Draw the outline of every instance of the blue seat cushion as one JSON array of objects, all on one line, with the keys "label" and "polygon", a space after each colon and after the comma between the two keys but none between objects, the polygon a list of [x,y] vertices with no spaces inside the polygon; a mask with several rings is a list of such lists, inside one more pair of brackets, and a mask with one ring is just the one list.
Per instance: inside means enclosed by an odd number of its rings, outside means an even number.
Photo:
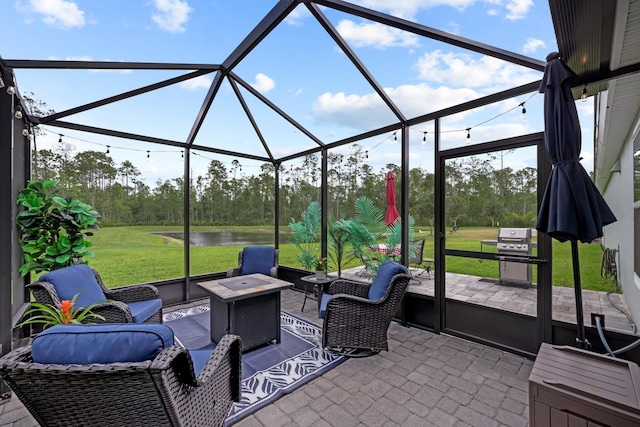
[{"label": "blue seat cushion", "polygon": [[80,364],[130,362],[139,362],[153,359],[164,349],[174,345],[174,335],[172,330],[167,326],[160,324],[132,324],[67,325],[57,325],[47,329],[37,335],[32,342],[32,355],[34,362],[45,364]]},{"label": "blue seat cushion", "polygon": [[106,297],[102,289],[97,281],[91,268],[85,264],[79,264],[72,266],[66,267],[52,271],[41,276],[39,280],[48,282],[52,284],[61,300],[72,300],[75,295],[78,294],[75,306],[77,308],[87,307],[95,303],[106,302]]},{"label": "blue seat cushion", "polygon": [[319,318],[324,318],[326,311],[327,305],[329,300],[333,295],[331,294],[323,293],[321,299],[319,313],[318,312]]},{"label": "blue seat cushion", "polygon": [[241,274],[244,275],[248,274],[261,273],[269,276],[271,272],[271,268],[275,266],[275,248],[270,246],[248,246],[243,249],[242,256]]},{"label": "blue seat cushion", "polygon": [[369,289],[368,298],[374,301],[379,300],[384,297],[390,285],[391,279],[398,274],[407,273],[407,269],[404,266],[392,261],[385,261],[380,267],[376,276]]},{"label": "blue seat cushion", "polygon": [[159,297],[158,299],[147,300],[127,303],[132,315],[134,323],[143,323],[159,310],[162,308],[162,301]]}]

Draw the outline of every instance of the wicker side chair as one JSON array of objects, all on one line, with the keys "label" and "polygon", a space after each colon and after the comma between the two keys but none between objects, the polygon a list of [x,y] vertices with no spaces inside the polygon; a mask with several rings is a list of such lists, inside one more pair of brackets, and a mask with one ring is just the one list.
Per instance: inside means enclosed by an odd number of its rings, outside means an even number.
[{"label": "wicker side chair", "polygon": [[[320,315],[324,317],[323,330],[323,347],[327,347],[333,351],[351,357],[363,357],[376,354],[383,350],[388,352],[387,330],[400,304],[411,277],[404,267],[391,261],[385,261],[372,284],[348,280],[336,280],[329,286],[328,293],[322,296],[321,309]],[[381,298],[371,298],[371,289],[377,279],[388,280],[386,290]]]},{"label": "wicker side chair", "polygon": [[[75,293],[80,294],[76,303],[77,307],[85,307],[93,303],[99,303],[92,311],[105,317],[104,323],[162,323],[161,309],[162,304],[157,287],[150,285],[135,285],[116,288],[107,288],[98,273],[85,264],[80,264],[53,271],[44,275],[37,281],[26,286],[32,293],[36,302],[55,306],[65,299],[71,299]],[[91,322],[102,322],[93,318]]]},{"label": "wicker side chair", "polygon": [[223,425],[233,402],[241,399],[241,342],[238,336],[227,335],[222,338],[197,374],[194,370],[195,360],[186,349],[175,345],[162,349],[151,361],[79,364],[53,364],[37,363],[33,361],[31,345],[16,349],[0,358],[0,376],[7,384],[41,426],[90,426],[94,427],[131,426],[167,426],[194,427]]}]

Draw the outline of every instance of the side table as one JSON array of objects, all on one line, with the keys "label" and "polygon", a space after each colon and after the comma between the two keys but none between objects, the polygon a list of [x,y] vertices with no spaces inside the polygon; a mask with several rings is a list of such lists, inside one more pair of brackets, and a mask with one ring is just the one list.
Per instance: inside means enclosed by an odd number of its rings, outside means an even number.
[{"label": "side table", "polygon": [[[303,313],[307,298],[313,299],[318,301],[318,310],[320,302],[322,293],[325,287],[327,287],[338,277],[328,275],[323,279],[318,279],[315,275],[305,276],[301,278],[304,284],[304,298],[302,308],[301,310]],[[312,285],[310,291],[309,289],[309,285]]]}]

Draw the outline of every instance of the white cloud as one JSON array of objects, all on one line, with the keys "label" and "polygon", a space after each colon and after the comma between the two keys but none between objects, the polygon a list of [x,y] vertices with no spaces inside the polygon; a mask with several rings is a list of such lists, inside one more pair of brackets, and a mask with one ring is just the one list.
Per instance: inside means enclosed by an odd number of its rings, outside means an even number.
[{"label": "white cloud", "polygon": [[188,90],[209,89],[212,83],[211,77],[206,76],[200,76],[181,82],[177,85],[180,87]]},{"label": "white cloud", "polygon": [[186,3],[188,2],[181,0],[153,0],[154,7],[157,9],[152,12],[152,20],[163,30],[174,33],[185,31],[185,26],[189,18],[189,14],[194,10]]},{"label": "white cloud", "polygon": [[537,48],[542,48],[546,47],[546,45],[544,41],[535,38],[529,37],[523,47],[523,52],[528,54],[533,53],[534,53],[539,49]]},{"label": "white cloud", "polygon": [[477,0],[357,0],[353,2],[372,9],[386,11],[392,15],[406,19],[412,19],[419,10],[428,9],[440,6],[449,6],[459,10],[463,10],[468,6],[477,2]]},{"label": "white cloud", "polygon": [[490,6],[487,12],[490,16],[494,16],[503,13],[503,8],[506,9],[506,18],[512,20],[524,18],[533,5],[533,0],[508,0],[504,1],[500,0],[354,0],[353,2],[369,8],[386,12],[392,15],[410,20],[412,20],[419,11],[442,6],[448,6],[462,12],[468,7],[478,3],[484,3]]},{"label": "white cloud", "polygon": [[[316,120],[321,123],[343,126],[365,130],[369,130],[396,120],[380,97],[374,93],[362,95],[340,93],[324,93],[313,103],[313,113]],[[471,89],[465,88],[455,89],[444,87],[435,88],[423,83],[416,85],[403,85],[396,88],[386,88],[385,90],[407,117],[412,117],[428,113],[479,97],[478,93]],[[455,120],[463,117],[465,113],[450,117]]]},{"label": "white cloud", "polygon": [[33,13],[42,15],[42,20],[45,24],[65,30],[68,30],[75,27],[83,27],[86,22],[84,16],[84,11],[80,10],[77,4],[73,1],[61,0],[30,0],[27,7],[22,7],[20,1],[16,5],[18,10],[25,13]]},{"label": "white cloud", "polygon": [[350,20],[343,20],[336,27],[337,31],[349,42],[358,47],[368,46],[372,46],[379,49],[396,46],[418,46],[418,36],[401,30],[378,23],[364,23],[357,24]]},{"label": "white cloud", "polygon": [[508,12],[506,16],[507,19],[514,20],[523,19],[533,5],[533,0],[511,0],[505,6]]},{"label": "white cloud", "polygon": [[451,22],[447,23],[448,32],[458,35],[460,34],[460,24],[456,23],[457,22],[449,21]]},{"label": "white cloud", "polygon": [[266,75],[262,73],[258,73],[255,78],[255,82],[251,86],[259,92],[263,94],[268,92],[275,87],[275,81]]},{"label": "white cloud", "polygon": [[416,65],[418,69],[420,78],[432,82],[446,84],[456,87],[466,87],[483,88],[487,90],[493,90],[525,84],[540,78],[540,74],[517,65],[508,63],[499,59],[487,56],[483,56],[478,59],[469,54],[451,53],[444,53],[437,50],[432,52],[425,53],[418,61]]},{"label": "white cloud", "polygon": [[300,4],[285,18],[284,22],[290,25],[297,26],[302,25],[302,21],[306,18],[312,16],[306,6],[302,4]]}]

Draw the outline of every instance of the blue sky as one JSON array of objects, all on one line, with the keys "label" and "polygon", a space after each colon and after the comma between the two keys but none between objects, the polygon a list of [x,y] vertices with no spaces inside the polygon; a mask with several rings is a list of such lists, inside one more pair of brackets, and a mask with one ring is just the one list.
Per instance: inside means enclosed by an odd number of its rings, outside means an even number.
[{"label": "blue sky", "polygon": [[[277,2],[273,0],[162,0],[97,2],[86,0],[16,0],[3,10],[2,45],[0,53],[4,59],[59,59],[220,64]],[[388,108],[302,4],[237,66],[233,71],[326,143],[396,122]],[[323,12],[403,113],[410,118],[542,78],[541,73],[322,7]],[[535,0],[360,0],[353,3],[540,60],[557,48],[547,2]],[[186,138],[212,79],[212,74],[134,98],[69,117],[63,120],[182,141]],[[20,92],[32,92],[57,112],[179,75],[184,72],[119,70],[115,71],[17,70],[16,77]],[[443,147],[452,147],[542,131],[542,95],[533,93],[447,118],[443,123]],[[53,147],[60,137],[78,150],[107,150],[117,163],[128,160],[139,168],[148,184],[182,175],[179,149],[46,127],[50,134],[38,141],[38,149]],[[265,155],[264,149],[241,108],[229,84],[224,83],[196,140],[196,144]],[[269,111],[246,91],[241,90],[275,158],[315,146],[307,137]],[[430,133],[432,122],[410,128],[410,166],[433,170],[433,139]],[[391,134],[360,142],[369,153],[369,161],[376,171],[388,163],[400,164],[400,148]],[[583,130],[583,166],[592,170],[592,100],[577,103]],[[232,157],[196,152],[191,164],[195,175],[204,174],[209,160],[216,158],[231,168]],[[535,166],[534,153],[522,151],[505,160],[510,167]],[[258,170],[260,163],[238,158],[244,175]],[[520,105],[523,101],[528,113],[522,114]],[[339,150],[348,155],[349,145]],[[465,128],[472,128],[469,140]]]}]

